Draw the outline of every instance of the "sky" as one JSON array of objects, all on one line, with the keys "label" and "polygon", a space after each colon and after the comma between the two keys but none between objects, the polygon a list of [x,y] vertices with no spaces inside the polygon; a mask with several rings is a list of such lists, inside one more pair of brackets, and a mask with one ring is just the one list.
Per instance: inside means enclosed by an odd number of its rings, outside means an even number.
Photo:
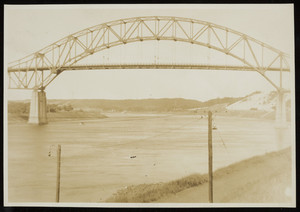
[{"label": "sky", "polygon": [[[5,6],[4,15],[4,57],[5,71],[7,63],[24,57],[70,34],[95,25],[114,20],[139,16],[174,16],[191,18],[210,22],[227,27],[246,34],[289,54],[293,55],[294,40],[293,35],[293,6],[288,4],[274,5],[244,5],[84,5],[80,5]],[[157,98],[178,98],[195,99],[203,101],[215,98],[220,98],[228,96],[243,96],[258,90],[267,91],[275,90],[267,81],[256,72],[250,72],[244,73],[236,71],[176,70],[99,70],[95,71],[76,71],[64,72],[49,85],[46,90],[48,99],[134,99]],[[152,48],[170,49],[175,47],[179,53],[175,57],[180,58],[186,63],[190,61],[189,57],[183,57],[179,55],[189,51],[196,52],[195,48],[177,44],[171,45],[167,44],[165,47],[152,45]],[[31,90],[9,90],[5,89],[7,100],[31,99]],[[114,50],[98,57],[116,58],[118,49]],[[140,49],[143,55],[150,51],[151,46],[138,44]],[[285,86],[292,85],[293,74],[287,74],[285,78]],[[125,57],[131,47],[122,47]],[[122,59],[130,62],[130,58]]]}]

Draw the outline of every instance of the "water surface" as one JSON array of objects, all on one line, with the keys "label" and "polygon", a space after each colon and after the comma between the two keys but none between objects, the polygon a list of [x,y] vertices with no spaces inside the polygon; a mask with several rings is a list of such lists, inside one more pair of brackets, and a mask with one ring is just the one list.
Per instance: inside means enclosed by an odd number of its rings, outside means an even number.
[{"label": "water surface", "polygon": [[[55,202],[56,174],[56,147],[59,143],[62,148],[61,175],[61,202],[102,202],[119,189],[135,184],[165,182],[195,173],[207,173],[208,152],[207,147],[207,119],[192,115],[148,114],[120,114],[107,114],[109,118],[96,120],[76,121],[68,121],[54,122],[42,126],[38,126],[21,123],[13,123],[8,125],[8,202]],[[217,127],[213,132],[213,146],[214,170],[249,157],[277,150],[278,146],[278,139],[283,139],[286,147],[290,142],[289,128],[284,130],[278,137],[278,132],[274,127],[274,121],[248,118],[226,117],[215,116],[213,121]]]}]

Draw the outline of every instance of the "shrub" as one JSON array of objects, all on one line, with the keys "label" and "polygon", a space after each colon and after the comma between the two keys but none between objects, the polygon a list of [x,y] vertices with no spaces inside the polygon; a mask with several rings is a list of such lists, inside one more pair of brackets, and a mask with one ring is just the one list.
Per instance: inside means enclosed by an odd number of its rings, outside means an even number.
[{"label": "shrub", "polygon": [[62,108],[66,111],[72,111],[73,109],[72,105],[68,104],[70,105],[64,105],[64,108]]},{"label": "shrub", "polygon": [[30,104],[31,103],[17,102],[8,102],[8,112],[11,113],[21,114],[22,113],[27,113],[29,112]]}]

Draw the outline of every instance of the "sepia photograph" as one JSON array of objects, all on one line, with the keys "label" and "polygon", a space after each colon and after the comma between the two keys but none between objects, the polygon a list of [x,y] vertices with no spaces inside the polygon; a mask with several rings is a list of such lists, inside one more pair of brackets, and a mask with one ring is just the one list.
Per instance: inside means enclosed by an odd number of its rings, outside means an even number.
[{"label": "sepia photograph", "polygon": [[100,4],[62,5],[4,5],[4,122],[3,166],[4,180],[4,206],[98,207],[296,207],[295,124],[294,4],[168,4]]}]

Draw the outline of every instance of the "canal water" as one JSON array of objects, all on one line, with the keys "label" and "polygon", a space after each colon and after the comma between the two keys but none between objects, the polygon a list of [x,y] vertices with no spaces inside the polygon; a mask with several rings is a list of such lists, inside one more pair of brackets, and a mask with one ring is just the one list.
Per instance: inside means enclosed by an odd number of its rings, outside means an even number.
[{"label": "canal water", "polygon": [[[8,128],[8,161],[8,202],[55,202],[56,182],[56,145],[61,144],[61,185],[60,202],[85,202],[92,203],[103,202],[116,191],[127,186],[148,183],[168,182],[194,173],[207,173],[208,154],[207,143],[207,118],[189,115],[151,114],[121,114],[114,113],[108,114],[109,118],[96,120],[51,122],[47,125],[37,126],[24,123],[9,123]],[[213,131],[213,162],[214,170],[244,159],[274,151],[278,149],[278,139],[281,139],[280,149],[291,144],[290,128],[285,129],[279,134],[275,127],[274,121],[248,118],[214,116],[214,123],[217,129]]]}]

